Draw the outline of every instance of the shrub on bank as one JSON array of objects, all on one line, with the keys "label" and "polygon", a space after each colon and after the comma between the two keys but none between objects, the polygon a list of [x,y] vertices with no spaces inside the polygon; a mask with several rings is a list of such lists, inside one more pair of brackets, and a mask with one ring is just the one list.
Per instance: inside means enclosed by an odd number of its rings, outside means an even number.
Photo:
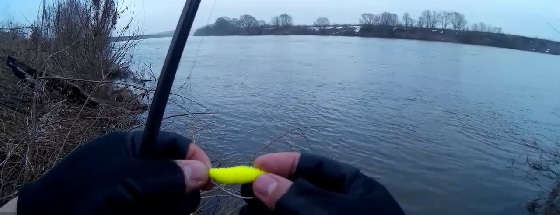
[{"label": "shrub on bank", "polygon": [[[46,6],[33,26],[5,26],[0,33],[0,73],[0,87],[2,91],[0,95],[0,168],[0,205],[16,195],[19,188],[25,183],[35,180],[51,167],[55,162],[80,145],[98,136],[114,130],[126,130],[139,125],[137,114],[144,111],[143,98],[149,94],[149,90],[138,90],[143,88],[130,89],[128,82],[118,81],[123,78],[143,79],[130,69],[131,56],[128,51],[136,45],[134,39],[113,43],[111,38],[129,32],[130,25],[117,30],[117,22],[123,11],[115,0],[62,0]],[[36,71],[26,79],[20,79],[13,74],[11,68],[4,65],[9,55],[18,60],[18,67],[25,71]],[[78,94],[84,96],[86,101],[77,102],[72,97],[76,97],[76,89],[80,89]],[[68,91],[68,86],[76,87]],[[96,105],[89,105],[94,100]]]}]

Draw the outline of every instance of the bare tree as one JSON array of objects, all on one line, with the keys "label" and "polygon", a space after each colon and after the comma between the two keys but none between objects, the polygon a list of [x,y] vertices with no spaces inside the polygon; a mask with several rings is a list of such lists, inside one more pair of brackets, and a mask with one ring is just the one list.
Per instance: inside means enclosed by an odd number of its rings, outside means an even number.
[{"label": "bare tree", "polygon": [[504,33],[503,32],[501,27],[493,27],[490,32],[500,34]]},{"label": "bare tree", "polygon": [[247,29],[254,28],[259,26],[259,24],[256,18],[250,15],[242,15],[239,20],[239,24],[242,29]]},{"label": "bare tree", "polygon": [[275,26],[276,27],[280,27],[280,22],[281,24],[279,16],[276,16],[272,18],[271,21],[271,25]]},{"label": "bare tree", "polygon": [[381,25],[381,16],[379,15],[374,15],[373,20],[374,25]]},{"label": "bare tree", "polygon": [[420,16],[418,19],[417,23],[416,24],[417,27],[420,28],[424,28],[426,26],[426,22],[424,17]]},{"label": "bare tree", "polygon": [[278,16],[273,17],[271,20],[271,25],[275,26],[276,27],[283,27],[292,26],[293,24],[293,18],[289,15],[284,13]]},{"label": "bare tree", "polygon": [[395,26],[399,24],[399,22],[398,15],[396,14],[391,13],[387,12],[385,12],[380,15],[380,25]]},{"label": "bare tree", "polygon": [[212,27],[217,34],[220,35],[227,35],[236,33],[238,31],[238,27],[236,21],[238,19],[232,19],[228,17],[219,17],[215,22]]},{"label": "bare tree", "polygon": [[490,31],[493,27],[486,24],[487,23],[480,22],[478,23],[476,23],[472,25],[470,30],[473,31],[486,32],[490,32]]},{"label": "bare tree", "polygon": [[259,23],[256,18],[250,15],[242,15],[239,19],[239,27],[240,27],[242,32],[244,32],[248,34],[254,34],[258,32],[259,24]]},{"label": "bare tree", "polygon": [[240,28],[241,28],[240,24],[240,20],[237,18],[229,18],[231,25],[232,23],[235,27],[239,29]]},{"label": "bare tree", "polygon": [[315,26],[321,27],[325,27],[331,24],[330,23],[330,22],[328,18],[324,17],[319,17],[314,23]]},{"label": "bare tree", "polygon": [[428,10],[426,10],[422,12],[420,17],[421,21],[419,24],[422,24],[422,27],[429,28],[435,28],[438,22],[437,17],[437,13],[434,11]]},{"label": "bare tree", "polygon": [[414,21],[411,17],[409,13],[404,13],[402,17],[402,21],[405,27],[412,27],[414,25]]},{"label": "bare tree", "polygon": [[364,13],[363,15],[362,13],[360,20],[360,24],[367,25],[372,25],[376,24],[376,18],[377,16],[373,14],[369,13]]},{"label": "bare tree", "polygon": [[488,25],[486,23],[480,22],[479,27],[480,27],[480,31],[484,32],[488,32]]},{"label": "bare tree", "polygon": [[471,31],[487,32],[492,33],[496,33],[501,34],[502,32],[502,28],[493,26],[482,22],[478,23],[476,23],[471,26]]},{"label": "bare tree", "polygon": [[285,27],[294,25],[293,24],[293,18],[289,15],[285,13],[279,16],[279,21],[280,27]]},{"label": "bare tree", "polygon": [[474,23],[476,24],[472,24],[469,29],[471,31],[480,31],[481,28],[480,28],[478,23]]},{"label": "bare tree", "polygon": [[437,26],[441,27],[441,25],[443,18],[443,14],[440,12],[434,11],[435,19],[436,22],[434,28],[439,27]]},{"label": "bare tree", "polygon": [[447,29],[451,24],[453,18],[453,14],[452,12],[444,11],[440,13],[438,13],[438,21],[442,29]]},{"label": "bare tree", "polygon": [[439,26],[440,28],[443,21],[443,17],[444,17],[442,12],[434,11],[433,12],[433,19],[434,17],[433,23],[433,27],[431,28],[437,28]]},{"label": "bare tree", "polygon": [[453,12],[451,15],[451,24],[453,29],[456,30],[465,30],[466,24],[467,26],[467,21],[464,15],[460,13],[456,12]]},{"label": "bare tree", "polygon": [[484,23],[480,22],[481,23],[475,23],[471,25],[470,30],[473,31],[477,31],[481,32],[486,31],[486,25]]}]

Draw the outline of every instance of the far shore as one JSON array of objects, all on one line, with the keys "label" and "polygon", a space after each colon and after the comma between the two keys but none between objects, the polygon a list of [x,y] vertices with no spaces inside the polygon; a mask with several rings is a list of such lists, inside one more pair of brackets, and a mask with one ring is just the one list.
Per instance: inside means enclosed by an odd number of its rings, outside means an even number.
[{"label": "far shore", "polygon": [[[221,36],[244,35],[312,35],[343,36],[404,39],[446,42],[486,46],[512,49],[556,55],[560,55],[560,42],[543,39],[498,33],[471,31],[431,28],[425,28],[394,26],[360,25],[349,25],[307,26],[302,25],[300,26],[276,27],[270,26],[258,29],[249,33],[241,31],[235,31],[227,32],[205,28],[198,29],[194,34],[196,36]],[[143,38],[150,38],[153,36],[147,36]]]},{"label": "far shore", "polygon": [[[198,30],[192,35],[197,36],[252,36],[275,35],[304,35],[327,36],[340,36],[361,37],[378,38],[403,39],[429,41],[447,42],[463,44],[478,45],[527,51],[555,55],[560,55],[560,42],[543,39],[526,37],[524,36],[485,32],[469,31],[463,31],[444,29],[408,28],[388,26],[379,26],[365,27],[361,25],[335,25],[326,27],[306,26],[295,26],[280,28],[264,28],[257,33],[253,33],[249,34],[240,32],[230,33],[222,33]],[[133,39],[139,40],[145,39],[173,37],[172,32],[168,32],[167,34],[128,36],[113,38],[113,41],[125,41]]]}]

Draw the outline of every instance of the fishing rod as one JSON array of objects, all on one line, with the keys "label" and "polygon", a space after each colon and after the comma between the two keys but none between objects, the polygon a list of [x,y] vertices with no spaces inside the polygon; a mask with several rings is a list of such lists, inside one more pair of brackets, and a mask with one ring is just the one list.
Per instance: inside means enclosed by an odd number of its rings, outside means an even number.
[{"label": "fishing rod", "polygon": [[200,4],[201,0],[186,0],[183,10],[173,36],[162,70],[159,77],[157,87],[150,108],[147,120],[142,139],[143,143],[141,149],[141,154],[149,154],[155,151],[157,142],[156,141],[159,134],[164,113],[179,64],[197,12]]},{"label": "fishing rod", "polygon": [[[156,151],[157,147],[157,138],[159,135],[161,124],[165,110],[178,67],[181,58],[201,0],[186,0],[181,16],[175,31],[161,72],[159,77],[157,86],[153,101],[152,101],[142,139],[142,146],[139,151],[143,155],[149,155]],[[211,168],[208,173],[210,178],[217,182],[225,184],[244,184],[253,182],[256,178],[265,173],[265,172],[256,168],[247,166],[238,166],[229,168]],[[226,192],[229,191],[222,189]]]}]

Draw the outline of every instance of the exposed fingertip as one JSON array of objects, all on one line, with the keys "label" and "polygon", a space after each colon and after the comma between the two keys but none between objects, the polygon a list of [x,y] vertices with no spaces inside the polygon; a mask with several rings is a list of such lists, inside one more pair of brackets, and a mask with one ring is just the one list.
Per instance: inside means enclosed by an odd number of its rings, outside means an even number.
[{"label": "exposed fingertip", "polygon": [[202,162],[207,165],[208,169],[212,167],[210,160],[208,156],[201,147],[193,143],[189,145],[188,151],[185,160],[197,160]]},{"label": "exposed fingertip", "polygon": [[209,169],[207,165],[197,160],[179,160],[175,162],[181,169],[183,173],[185,178],[186,192],[190,192],[194,190],[200,190],[209,183],[208,171]]},{"label": "exposed fingertip", "polygon": [[276,174],[284,177],[288,177],[292,175],[295,171],[300,158],[301,154],[297,152],[285,152],[281,153],[272,153],[260,156],[254,161],[254,166],[267,172]]},{"label": "exposed fingertip", "polygon": [[289,189],[292,184],[292,182],[287,179],[281,177],[273,174],[265,174],[256,179],[253,185],[253,189],[255,196],[265,204],[269,209],[274,209],[276,203],[283,195],[287,193]]}]

